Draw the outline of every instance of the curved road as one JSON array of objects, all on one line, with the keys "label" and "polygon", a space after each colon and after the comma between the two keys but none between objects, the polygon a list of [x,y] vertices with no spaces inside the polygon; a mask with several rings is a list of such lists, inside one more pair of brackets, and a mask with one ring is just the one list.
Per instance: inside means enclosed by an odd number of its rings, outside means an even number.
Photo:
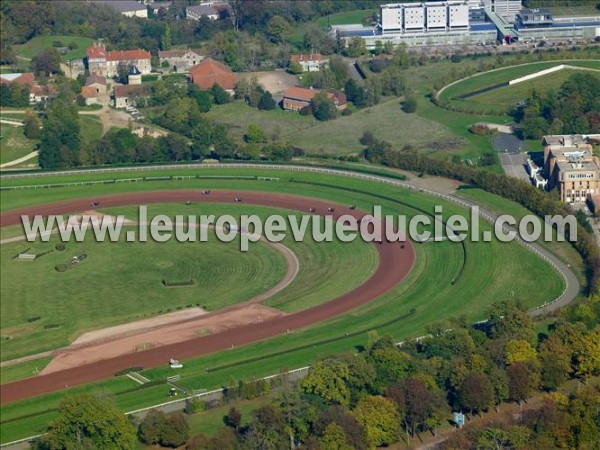
[{"label": "curved road", "polygon": [[[110,377],[120,370],[135,366],[152,367],[166,364],[170,358],[185,359],[250,343],[288,332],[341,315],[369,302],[386,293],[406,277],[413,267],[415,256],[414,246],[408,241],[403,249],[398,243],[384,242],[376,245],[380,262],[374,274],[358,288],[327,303],[296,313],[255,324],[245,325],[210,336],[199,337],[183,342],[112,358],[78,367],[5,384],[0,386],[1,403],[7,403]],[[93,198],[100,203],[100,207],[108,207],[143,204],[192,201],[197,202],[232,202],[235,196],[240,195],[245,203],[306,212],[312,207],[317,208],[317,213],[323,214],[333,203],[307,198],[258,192],[212,191],[210,195],[202,195],[201,190],[182,190],[178,191],[143,192]],[[1,214],[0,226],[19,224],[21,215],[67,214],[89,209],[90,199],[79,199],[26,208]],[[360,219],[364,214],[336,204],[333,218],[348,214]]]}]

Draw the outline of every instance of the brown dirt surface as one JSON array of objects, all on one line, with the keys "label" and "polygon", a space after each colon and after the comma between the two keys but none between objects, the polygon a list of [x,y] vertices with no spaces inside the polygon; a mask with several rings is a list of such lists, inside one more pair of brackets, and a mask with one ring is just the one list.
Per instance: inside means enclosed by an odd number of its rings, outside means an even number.
[{"label": "brown dirt surface", "polygon": [[[358,288],[329,302],[300,312],[228,329],[214,335],[198,336],[185,341],[161,346],[144,351],[127,354],[80,366],[5,384],[0,387],[1,404],[7,403],[107,378],[128,367],[141,366],[147,368],[167,364],[169,358],[183,360],[266,339],[276,335],[296,330],[346,313],[379,297],[394,287],[408,275],[414,265],[415,249],[409,240],[402,250],[398,243],[384,242],[375,245],[379,254],[379,264],[373,275]],[[178,190],[151,192],[140,192],[106,196],[98,198],[76,199],[5,212],[0,217],[0,226],[19,225],[21,215],[33,215],[64,214],[87,210],[91,201],[99,201],[101,208],[119,206],[174,202],[197,201],[224,203],[233,201],[234,196],[241,196],[244,203],[307,212],[310,207],[317,208],[317,214],[323,214],[332,203],[303,197],[260,192],[212,191],[210,195],[203,195],[200,190]],[[344,214],[350,214],[360,218],[364,214],[336,204],[334,219]]]}]

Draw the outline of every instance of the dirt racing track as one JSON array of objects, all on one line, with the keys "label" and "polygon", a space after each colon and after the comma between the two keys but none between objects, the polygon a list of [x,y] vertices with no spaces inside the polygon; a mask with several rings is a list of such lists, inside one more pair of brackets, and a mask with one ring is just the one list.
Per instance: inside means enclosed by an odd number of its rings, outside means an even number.
[{"label": "dirt racing track", "polygon": [[[415,249],[409,240],[403,247],[398,243],[384,243],[373,243],[378,251],[379,263],[373,275],[359,287],[327,303],[299,312],[227,329],[212,335],[195,337],[186,341],[169,344],[142,351],[134,352],[2,385],[0,389],[1,403],[7,403],[111,377],[118,371],[131,367],[140,366],[146,368],[167,364],[170,358],[186,359],[247,344],[292,331],[344,314],[381,296],[402,281],[412,269],[415,259]],[[261,192],[213,190],[209,195],[203,195],[201,190],[181,190],[177,191],[142,192],[60,202],[7,212],[0,216],[0,227],[19,224],[22,215],[70,214],[88,210],[91,201],[99,201],[99,208],[157,203],[190,202],[233,203],[236,196],[240,196],[244,204],[267,206],[307,213],[310,208],[316,208],[315,214],[331,214],[334,218],[348,214],[360,219],[364,214],[348,207],[310,198]],[[335,207],[335,211],[328,213],[328,207]],[[120,345],[117,340],[110,343],[115,346]]]}]

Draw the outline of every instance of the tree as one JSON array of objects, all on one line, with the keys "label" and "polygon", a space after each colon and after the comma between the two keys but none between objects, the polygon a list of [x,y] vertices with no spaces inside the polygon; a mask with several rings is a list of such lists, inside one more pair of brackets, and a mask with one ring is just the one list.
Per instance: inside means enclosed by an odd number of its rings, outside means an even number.
[{"label": "tree", "polygon": [[319,92],[313,97],[312,103],[313,113],[315,118],[320,121],[325,121],[333,119],[337,116],[337,110],[335,105],[332,99],[330,99],[326,92]]},{"label": "tree", "polygon": [[164,33],[161,40],[161,47],[163,51],[170,50],[171,48],[171,39],[172,41],[171,33],[171,29],[168,23],[167,23],[165,27]]},{"label": "tree", "polygon": [[41,167],[45,169],[51,168],[70,167],[77,165],[81,156],[81,143],[79,119],[78,113],[73,101],[72,93],[62,91],[53,99],[46,111],[46,116],[41,133],[39,161]]},{"label": "tree", "polygon": [[200,89],[194,84],[192,82],[188,91],[188,95],[195,99],[201,112],[206,112],[210,111],[212,105],[211,96],[208,92]]},{"label": "tree", "polygon": [[144,443],[151,445],[160,445],[168,447],[179,447],[189,439],[189,427],[185,418],[181,412],[177,412],[167,415],[163,412],[159,410],[154,409],[149,411],[145,418],[140,424],[138,428],[138,437]]},{"label": "tree", "polygon": [[297,61],[290,61],[289,65],[288,66],[287,71],[291,74],[297,75],[303,73],[304,70],[301,64]]},{"label": "tree", "polygon": [[47,75],[52,74],[56,74],[61,72],[60,66],[61,62],[61,58],[59,53],[55,48],[51,47],[39,53],[33,58],[31,63],[33,71],[37,75],[43,74]]},{"label": "tree", "polygon": [[537,375],[532,368],[523,362],[517,362],[506,369],[509,380],[509,400],[520,402],[527,399],[533,389],[535,389],[539,383]]},{"label": "tree", "polygon": [[238,431],[241,424],[242,416],[241,412],[234,407],[231,407],[229,411],[226,416],[224,416],[223,420],[226,426],[233,428]]},{"label": "tree", "polygon": [[58,416],[50,425],[47,433],[40,438],[37,445],[38,449],[56,450],[68,448],[79,449],[92,448],[100,450],[122,449],[126,450],[138,448],[135,430],[126,417],[112,402],[109,398],[103,398],[88,394],[66,397],[59,405]]},{"label": "tree", "polygon": [[337,423],[334,422],[327,425],[323,434],[319,439],[319,443],[322,450],[353,450],[354,447],[348,443],[347,437],[344,431]]},{"label": "tree", "polygon": [[331,359],[317,362],[311,367],[307,376],[301,381],[300,385],[303,392],[316,395],[320,397],[326,402],[330,404],[335,403],[345,406],[349,405],[350,395],[350,391],[346,385],[349,375],[348,367],[344,362]]},{"label": "tree", "polygon": [[480,412],[485,410],[494,404],[494,392],[493,387],[489,379],[485,374],[477,372],[470,372],[459,386],[459,402],[461,407],[472,412]]},{"label": "tree", "polygon": [[373,446],[389,445],[397,442],[400,418],[395,405],[392,401],[381,396],[367,396],[360,400],[353,412],[358,422],[362,424],[366,431],[368,441]]},{"label": "tree", "polygon": [[553,332],[545,341],[540,344],[539,359],[541,367],[541,383],[544,388],[550,390],[556,390],[568,377],[571,370],[571,365],[570,365],[572,353],[560,340]]},{"label": "tree", "polygon": [[405,96],[404,102],[402,103],[403,111],[407,113],[412,113],[416,112],[417,106],[418,104],[417,99],[414,93],[410,93]]},{"label": "tree", "polygon": [[257,125],[252,124],[249,125],[246,133],[244,136],[244,140],[249,143],[262,143],[265,141],[263,129]]},{"label": "tree", "polygon": [[280,411],[272,406],[268,405],[260,408],[254,412],[254,416],[248,427],[248,430],[244,438],[243,448],[250,450],[278,450],[289,446],[289,437],[286,431],[286,425]]},{"label": "tree", "polygon": [[29,110],[25,114],[23,124],[24,122],[24,135],[29,139],[39,139],[40,137],[41,122],[36,112]]},{"label": "tree", "polygon": [[261,110],[271,110],[275,109],[277,105],[272,95],[269,91],[265,91],[261,97],[259,102],[258,105],[258,109]]},{"label": "tree", "polygon": [[186,450],[206,450],[209,445],[209,440],[204,433],[198,433],[188,440],[185,447]]},{"label": "tree", "polygon": [[333,423],[339,425],[342,429],[348,442],[357,450],[366,450],[369,446],[367,439],[366,433],[364,428],[349,411],[338,405],[333,405],[321,413],[317,420],[313,424],[313,432],[318,436],[323,436],[328,425]]},{"label": "tree", "polygon": [[221,86],[216,83],[212,86],[211,91],[211,93],[213,97],[214,101],[215,104],[219,105],[228,103],[231,101],[231,97],[229,93],[222,88]]},{"label": "tree", "polygon": [[506,344],[506,360],[508,365],[513,364],[517,362],[523,362],[532,361],[536,359],[537,355],[536,351],[528,341],[524,340],[509,340]]},{"label": "tree", "polygon": [[361,56],[367,53],[366,44],[364,39],[360,37],[353,37],[349,41],[345,50],[345,55],[351,58],[356,58]]},{"label": "tree", "polygon": [[281,44],[287,41],[291,35],[292,29],[290,25],[286,19],[278,15],[274,15],[269,21],[266,28],[266,33],[271,41],[277,44]]}]

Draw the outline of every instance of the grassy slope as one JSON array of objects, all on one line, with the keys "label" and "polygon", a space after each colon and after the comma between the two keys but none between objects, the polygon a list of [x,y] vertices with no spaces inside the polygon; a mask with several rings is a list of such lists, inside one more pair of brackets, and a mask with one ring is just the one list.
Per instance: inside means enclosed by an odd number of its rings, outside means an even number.
[{"label": "grassy slope", "polygon": [[[376,329],[381,333],[388,332],[396,339],[421,335],[426,324],[444,318],[465,314],[468,320],[480,319],[491,302],[509,296],[511,291],[530,305],[541,303],[562,290],[562,281],[542,262],[515,244],[485,243],[467,243],[467,264],[464,274],[454,286],[449,283],[457,274],[463,264],[462,251],[455,243],[443,243],[417,245],[417,263],[408,279],[392,291],[373,302],[351,313],[299,331],[240,348],[187,361],[182,373],[182,383],[193,388],[208,388],[220,386],[230,380],[258,376],[276,372],[282,367],[298,367],[312,362],[319,357],[334,352],[350,350],[366,341],[366,333],[345,336],[348,332]],[[231,181],[225,182],[202,180],[202,186],[219,187],[226,183],[229,188],[276,190],[280,192],[300,192],[304,195],[348,202],[350,198],[361,208],[368,209],[374,203],[382,203],[386,212],[414,214],[414,210],[361,194],[352,194],[336,189],[325,189],[317,186],[251,181]],[[389,186],[377,185],[364,181],[320,175],[277,172],[273,176],[292,176],[296,179],[325,181],[336,185],[368,190],[378,194],[391,196],[432,211],[435,200],[414,192],[408,192]],[[127,393],[122,391],[134,387],[123,378],[96,383],[94,387],[76,388],[72,391],[107,389],[121,394],[116,396],[117,403],[126,411],[148,403],[164,401],[167,388],[161,385]],[[4,407],[3,421],[52,408],[63,394],[58,393]],[[42,416],[32,419],[21,419],[3,424],[3,442],[41,430],[53,412],[43,412]],[[115,186],[104,185],[98,187],[86,188],[86,192],[70,188],[35,192],[56,200],[66,196],[97,195],[101,192],[115,192]],[[15,196],[24,198],[10,199],[8,205],[14,208],[17,204],[30,203],[29,190],[16,193],[1,192],[3,201]],[[153,183],[117,186],[118,190],[133,189],[168,188],[173,182]],[[152,379],[160,380],[169,375],[168,369],[157,368],[144,372]],[[461,211],[453,205],[443,205],[448,214]],[[414,317],[401,319],[413,307],[418,311]],[[340,337],[335,342],[318,343],[325,337]],[[236,361],[240,362],[236,367],[218,369],[218,367]],[[531,280],[537,280],[538,289],[531,291]],[[196,183],[178,182],[178,187],[182,188]],[[392,318],[398,318],[397,322],[383,325]],[[481,231],[491,228],[482,222]],[[275,355],[279,350],[288,350],[285,354]],[[260,356],[261,360],[241,362]],[[315,344],[307,348],[301,347],[311,342]],[[35,203],[45,200],[38,198]]]},{"label": "grassy slope", "polygon": [[[456,98],[471,92],[505,82],[543,70],[551,68],[564,63],[569,65],[600,69],[600,60],[575,61],[565,60],[563,61],[550,61],[540,62],[505,68],[476,75],[449,87],[439,96],[443,100],[448,100],[456,106],[469,106],[473,107],[471,99],[459,100]],[[540,80],[537,81],[543,89],[543,84]]]},{"label": "grassy slope", "polygon": [[348,117],[341,116],[332,121],[320,122],[310,117],[305,117],[295,112],[277,109],[273,111],[261,111],[249,107],[240,101],[213,108],[208,115],[220,122],[228,124],[232,130],[232,135],[241,140],[249,125],[256,124],[262,127],[267,137],[272,136],[274,132],[278,132],[280,139],[303,148],[311,152],[319,152],[341,154],[357,154],[362,148],[358,140],[365,130],[375,132],[379,138],[389,141],[399,148],[407,144],[419,147],[426,147],[437,142],[446,141],[452,138],[451,132],[439,125],[413,114],[407,114],[401,111],[399,99],[393,99],[370,108],[361,110]]},{"label": "grassy slope", "polygon": [[[582,73],[582,71],[565,69],[533,80],[523,82],[512,86],[507,86],[469,98],[469,101],[485,105],[498,105],[507,108],[512,107],[521,100],[525,100],[534,90],[541,94],[551,90],[557,90],[571,76],[576,73]],[[593,75],[600,78],[600,73],[596,72],[585,72]]]},{"label": "grassy slope", "polygon": [[102,134],[102,124],[99,118],[95,116],[91,115],[80,115],[81,138],[89,144],[97,141],[101,138]]},{"label": "grassy slope", "polygon": [[2,124],[0,130],[0,162],[3,163],[9,162],[24,156],[35,150],[36,141],[30,140],[24,136],[23,127],[17,127],[5,124]]},{"label": "grassy slope", "polygon": [[86,48],[93,43],[93,39],[77,36],[38,36],[25,43],[25,44],[14,46],[15,53],[24,58],[31,59],[39,53],[52,46],[54,41],[61,41],[67,47],[69,43],[74,42],[78,45],[77,49],[68,52],[62,56],[62,60],[65,62],[72,59],[80,59],[84,57]]}]

